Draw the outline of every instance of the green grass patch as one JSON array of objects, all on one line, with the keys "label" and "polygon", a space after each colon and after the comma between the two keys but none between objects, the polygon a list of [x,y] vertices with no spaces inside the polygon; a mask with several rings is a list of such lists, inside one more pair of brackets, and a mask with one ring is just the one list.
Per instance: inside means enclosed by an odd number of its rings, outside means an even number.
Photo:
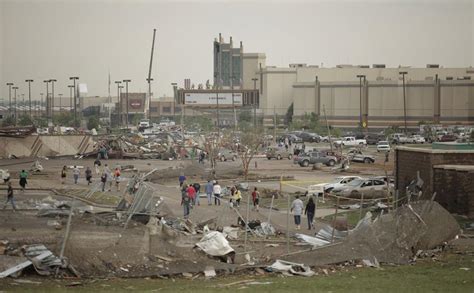
[{"label": "green grass patch", "polygon": [[[420,260],[415,265],[393,266],[384,266],[380,269],[347,267],[340,271],[326,275],[320,274],[311,278],[299,277],[284,277],[279,274],[269,274],[265,276],[257,276],[251,274],[220,277],[210,280],[204,280],[202,276],[195,280],[183,279],[120,279],[98,280],[79,280],[83,284],[73,287],[67,287],[66,285],[76,281],[55,280],[46,278],[35,278],[31,280],[42,284],[16,284],[13,278],[0,279],[0,288],[5,291],[38,292],[63,292],[67,290],[79,292],[124,292],[132,290],[142,292],[281,292],[405,292],[474,292],[474,256],[449,255],[440,257],[439,261],[433,261],[429,259]],[[226,285],[245,280],[253,280],[261,284],[252,285],[238,284],[226,286]]]}]

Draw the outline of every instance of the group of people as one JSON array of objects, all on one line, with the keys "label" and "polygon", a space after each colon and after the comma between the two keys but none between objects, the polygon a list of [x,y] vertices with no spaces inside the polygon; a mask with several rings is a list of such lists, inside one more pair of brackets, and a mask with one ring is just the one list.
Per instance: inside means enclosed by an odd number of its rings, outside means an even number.
[{"label": "group of people", "polygon": [[[12,184],[9,177],[4,179],[4,181],[7,185],[7,199],[3,207],[5,210],[9,202],[11,204],[14,211],[16,211],[17,210],[14,197],[14,193],[13,189]],[[28,172],[23,169],[19,174],[19,184],[21,188],[22,192],[26,189],[26,185],[28,184],[27,180],[28,176]]]},{"label": "group of people", "polygon": [[[116,167],[114,171],[112,172],[108,165],[104,163],[104,167],[101,171],[101,161],[97,158],[94,162],[95,172],[96,170],[96,176],[100,174],[100,178],[102,185],[102,192],[106,192],[105,191],[108,184],[108,191],[111,191],[113,183],[114,181],[118,192],[119,190],[120,192],[121,172],[120,167]],[[81,174],[81,170],[77,166],[73,166],[72,171],[73,178],[74,184],[78,184],[79,179]],[[92,182],[93,172],[89,166],[87,166],[84,172],[85,178],[89,186]],[[64,185],[67,177],[68,170],[67,166],[63,166],[61,173],[61,183]]]},{"label": "group of people", "polygon": [[[181,206],[183,206],[184,218],[188,218],[191,210],[195,206],[200,204],[199,200],[201,188],[200,183],[186,184],[186,176],[182,173],[178,179],[181,191]],[[204,191],[206,194],[209,207],[212,205],[212,198],[214,198],[214,205],[220,206],[222,198],[222,188],[217,180],[208,180],[204,187]],[[230,207],[234,207],[239,208],[242,200],[242,192],[235,186],[230,187],[230,196],[229,201]],[[259,211],[260,194],[256,186],[251,194],[252,196],[253,210]]]},{"label": "group of people", "polygon": [[291,210],[289,210],[293,213],[294,217],[294,221],[296,226],[297,231],[298,230],[300,229],[301,221],[301,217],[303,213],[307,216],[308,226],[308,230],[311,230],[314,226],[313,227],[313,222],[315,214],[315,210],[316,206],[312,196],[309,198],[305,206],[303,202],[299,197],[300,196],[296,195],[294,200],[291,205]]}]

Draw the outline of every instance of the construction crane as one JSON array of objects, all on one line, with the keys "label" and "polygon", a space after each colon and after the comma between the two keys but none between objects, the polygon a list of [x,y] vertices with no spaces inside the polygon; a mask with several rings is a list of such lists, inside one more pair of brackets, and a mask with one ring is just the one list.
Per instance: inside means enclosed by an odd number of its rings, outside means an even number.
[{"label": "construction crane", "polygon": [[151,81],[153,81],[153,79],[151,77],[152,68],[154,51],[155,37],[156,33],[156,29],[153,29],[153,37],[151,51],[150,62],[149,67],[148,78],[146,79],[148,83],[148,109],[144,112],[146,113],[145,118],[150,118],[151,108]]}]

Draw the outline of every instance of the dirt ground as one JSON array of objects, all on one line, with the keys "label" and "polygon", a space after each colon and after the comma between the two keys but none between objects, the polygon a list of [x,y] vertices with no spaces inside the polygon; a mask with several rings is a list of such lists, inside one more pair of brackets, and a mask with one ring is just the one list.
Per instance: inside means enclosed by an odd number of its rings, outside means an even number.
[{"label": "dirt ground", "polygon": [[[320,204],[316,214],[316,228],[307,231],[306,217],[302,218],[302,230],[296,230],[292,215],[288,214],[286,196],[275,200],[274,209],[270,209],[270,199],[263,200],[259,211],[254,210],[251,205],[247,211],[248,192],[243,192],[243,201],[237,212],[230,208],[227,200],[223,200],[220,206],[208,205],[206,197],[200,198],[200,203],[191,210],[190,220],[195,224],[214,218],[216,226],[223,227],[237,224],[238,213],[244,217],[248,214],[250,220],[270,221],[279,234],[266,239],[249,235],[246,247],[242,231],[238,240],[229,240],[236,253],[235,264],[228,264],[209,257],[193,248],[203,234],[185,236],[181,234],[171,238],[161,235],[150,235],[149,230],[141,223],[132,220],[126,230],[121,221],[115,223],[105,222],[92,214],[81,214],[73,217],[70,236],[64,254],[84,276],[132,276],[136,277],[179,274],[183,272],[199,273],[207,266],[212,266],[218,271],[237,271],[246,262],[245,255],[249,254],[254,264],[268,263],[288,253],[294,253],[303,249],[292,236],[296,233],[311,235],[328,223],[320,219],[335,212],[334,203],[329,200]],[[59,230],[48,225],[49,218],[37,216],[34,204],[48,197],[69,202],[75,205],[89,206],[91,202],[79,199],[77,195],[87,194],[98,182],[99,175],[94,173],[92,186],[86,183],[83,174],[87,165],[93,170],[93,159],[39,159],[45,171],[39,173],[30,173],[26,192],[16,190],[15,195],[20,211],[14,213],[10,208],[0,211],[0,237],[18,245],[42,243],[58,255],[65,231],[66,218],[56,218],[64,225]],[[301,167],[286,159],[280,161],[257,157],[251,165],[251,172],[256,179],[248,182],[250,189],[254,187],[281,190],[283,194],[304,191],[308,185],[329,181],[336,176],[354,174],[363,176],[391,174],[392,164],[364,164],[352,163],[349,172],[337,173],[326,167],[321,170]],[[119,192],[114,186],[106,193],[109,198],[122,198],[126,183],[136,172],[145,173],[157,168],[157,179],[147,183],[155,189],[155,195],[163,198],[171,218],[182,218],[178,177],[181,172],[188,177],[188,182],[200,182],[202,186],[209,171],[208,163],[202,166],[189,161],[135,160],[109,160],[104,162],[111,167],[133,165],[136,171],[122,171],[123,181]],[[217,178],[223,186],[227,186],[244,182],[239,174],[240,162],[218,162]],[[33,159],[0,160],[0,168],[10,170],[14,188],[18,188],[18,173],[23,169],[29,170]],[[70,168],[64,185],[60,181],[60,171],[62,166],[82,166],[79,183],[74,185]],[[377,156],[376,162],[383,162],[384,157],[371,147],[366,151]],[[282,183],[277,179],[282,176],[294,176],[290,184]],[[115,205],[107,202],[92,207],[96,210]],[[0,186],[0,192],[5,192],[5,186]]]}]

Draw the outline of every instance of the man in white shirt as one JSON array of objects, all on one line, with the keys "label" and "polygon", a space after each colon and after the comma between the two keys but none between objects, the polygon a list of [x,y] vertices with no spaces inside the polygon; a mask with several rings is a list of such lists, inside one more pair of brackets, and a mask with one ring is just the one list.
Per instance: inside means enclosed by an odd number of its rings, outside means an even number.
[{"label": "man in white shirt", "polygon": [[296,194],[295,199],[292,203],[291,208],[291,212],[293,212],[294,216],[295,226],[296,224],[296,229],[299,230],[300,228],[301,220],[301,216],[304,209],[304,205],[302,200],[301,199],[300,200],[298,194],[297,196]]},{"label": "man in white shirt", "polygon": [[215,205],[219,205],[221,204],[221,200],[220,199],[222,190],[220,184],[219,186],[217,180],[213,186],[213,190],[215,202]]}]

